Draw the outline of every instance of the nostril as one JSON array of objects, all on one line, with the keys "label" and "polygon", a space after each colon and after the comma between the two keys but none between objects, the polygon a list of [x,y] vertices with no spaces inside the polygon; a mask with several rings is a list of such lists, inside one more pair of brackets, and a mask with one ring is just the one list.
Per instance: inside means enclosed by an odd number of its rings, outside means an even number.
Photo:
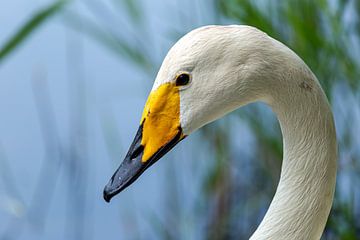
[{"label": "nostril", "polygon": [[132,160],[138,157],[141,153],[142,152],[143,152],[144,147],[141,145],[139,145],[133,152],[130,157],[131,161]]}]

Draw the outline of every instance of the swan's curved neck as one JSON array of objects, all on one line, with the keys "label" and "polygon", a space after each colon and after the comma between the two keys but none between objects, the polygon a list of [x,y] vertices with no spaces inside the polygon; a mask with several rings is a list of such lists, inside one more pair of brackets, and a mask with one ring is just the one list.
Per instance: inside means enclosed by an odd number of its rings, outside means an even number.
[{"label": "swan's curved neck", "polygon": [[280,123],[283,139],[284,156],[279,184],[270,206],[263,220],[251,238],[251,240],[260,239],[320,239],[323,231],[331,208],[335,186],[337,152],[335,131],[332,114],[326,97],[314,76],[312,81],[308,82],[304,79],[294,79],[294,87],[278,89],[272,95],[272,101],[268,103],[277,115]]}]

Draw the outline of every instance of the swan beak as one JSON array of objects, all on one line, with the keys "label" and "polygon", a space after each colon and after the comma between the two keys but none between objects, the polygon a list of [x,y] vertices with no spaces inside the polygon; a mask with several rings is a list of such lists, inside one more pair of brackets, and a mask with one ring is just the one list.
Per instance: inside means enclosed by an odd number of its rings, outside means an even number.
[{"label": "swan beak", "polygon": [[144,153],[144,148],[141,144],[142,134],[143,130],[143,126],[141,125],[138,130],[134,139],[125,158],[118,169],[115,172],[108,183],[105,187],[104,191],[103,196],[106,202],[109,202],[112,198],[134,182],[144,171],[157,161],[176,145],[179,142],[184,138],[180,129],[173,139],[162,147],[152,156],[145,162],[141,161]]},{"label": "swan beak", "polygon": [[126,156],[120,166],[115,172],[110,180],[104,189],[103,196],[108,203],[115,195],[119,193],[131,184],[148,168],[157,161],[185,137],[180,126],[180,102],[179,89],[174,85],[169,83],[160,86],[159,88],[151,92],[145,106],[139,128]]}]

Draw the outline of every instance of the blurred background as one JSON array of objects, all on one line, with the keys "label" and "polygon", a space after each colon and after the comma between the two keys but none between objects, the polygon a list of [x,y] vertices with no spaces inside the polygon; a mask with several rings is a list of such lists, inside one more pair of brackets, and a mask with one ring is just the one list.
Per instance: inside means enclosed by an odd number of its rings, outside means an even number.
[{"label": "blurred background", "polygon": [[32,0],[1,1],[0,14],[0,240],[31,239],[217,239],[248,239],[264,216],[277,186],[282,156],[282,141],[278,122],[269,108],[259,103],[245,107],[207,126],[190,136],[148,171],[133,185],[107,205],[102,198],[102,189],[123,158],[135,134],[146,99],[163,58],[171,46],[183,35],[194,28],[209,24],[246,24],[255,26],[292,48],[310,67],[321,82],[332,105],[336,123],[339,148],[338,177],[334,205],[322,239],[360,239],[360,34],[360,1],[354,0],[255,1],[233,0],[172,0],[168,1],[122,0],[80,0],[74,1]]}]

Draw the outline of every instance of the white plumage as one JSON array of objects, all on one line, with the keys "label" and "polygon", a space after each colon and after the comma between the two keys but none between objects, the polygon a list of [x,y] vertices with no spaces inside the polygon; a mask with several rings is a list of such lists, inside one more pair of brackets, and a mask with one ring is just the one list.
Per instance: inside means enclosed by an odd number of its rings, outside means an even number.
[{"label": "white plumage", "polygon": [[[157,76],[152,91],[167,83],[172,83],[179,73],[184,72],[191,74],[191,83],[180,88],[180,126],[184,135],[188,135],[197,129],[248,103],[260,101],[269,105],[276,114],[279,120],[283,137],[284,156],[279,184],[270,206],[263,220],[251,238],[252,240],[265,239],[279,240],[300,239],[320,239],[328,217],[332,203],[335,188],[337,151],[335,130],[331,110],[325,95],[315,76],[302,60],[286,46],[252,26],[208,26],[197,29],[187,34],[174,45],[166,56]],[[111,181],[106,193],[112,194]],[[159,109],[160,114],[167,115]],[[116,193],[122,190],[118,187]]]},{"label": "white plumage", "polygon": [[191,72],[193,80],[190,86],[180,92],[180,121],[185,134],[189,135],[193,131],[239,107],[251,102],[260,101],[264,102],[271,107],[279,119],[283,136],[284,156],[279,184],[275,195],[265,217],[251,239],[320,239],[331,207],[335,186],[337,150],[335,132],[332,114],[327,100],[315,76],[301,59],[292,51],[281,43],[255,28],[247,26],[207,26],[195,30],[186,35],[175,44],[166,57],[154,85],[154,89],[161,84],[171,79],[173,75],[182,70]]}]

